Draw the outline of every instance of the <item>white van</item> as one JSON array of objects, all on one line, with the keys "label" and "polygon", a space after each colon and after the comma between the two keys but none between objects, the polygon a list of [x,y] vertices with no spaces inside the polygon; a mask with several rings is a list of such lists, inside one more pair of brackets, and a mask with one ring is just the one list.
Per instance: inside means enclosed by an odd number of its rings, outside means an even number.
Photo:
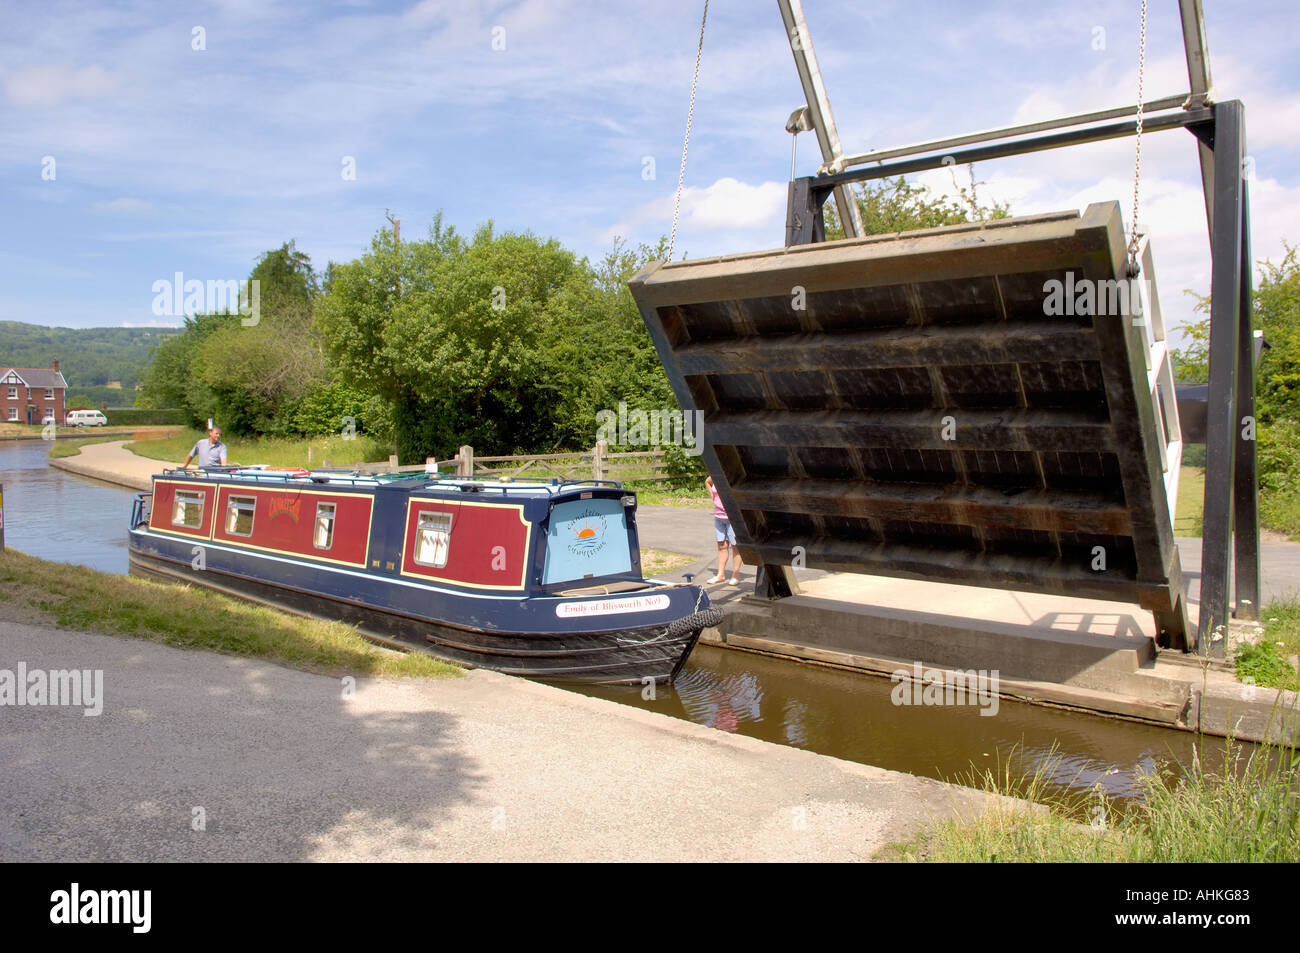
[{"label": "white van", "polygon": [[104,426],[108,423],[104,414],[98,410],[75,410],[68,412],[66,419],[66,425],[71,427],[90,426]]}]

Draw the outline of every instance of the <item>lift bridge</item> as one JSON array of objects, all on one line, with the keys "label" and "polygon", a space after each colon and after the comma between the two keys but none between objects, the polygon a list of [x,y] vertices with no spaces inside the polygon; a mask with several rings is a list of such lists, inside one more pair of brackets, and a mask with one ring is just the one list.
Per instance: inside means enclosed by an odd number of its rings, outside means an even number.
[{"label": "lift bridge", "polygon": [[[1244,126],[1241,102],[1212,103],[1199,0],[1181,2],[1191,92],[1143,104],[850,157],[838,155],[838,140],[820,134],[827,167],[790,185],[785,249],[650,265],[629,283],[680,404],[704,412],[703,457],[733,522],[743,559],[759,566],[758,594],[775,600],[798,592],[791,566],[1127,601],[1153,612],[1161,646],[1222,655],[1235,544],[1237,615],[1254,619],[1259,600],[1254,444],[1239,424],[1254,414],[1247,184],[1243,178]],[[1131,135],[1140,111],[1146,132],[1189,129],[1199,148],[1213,258],[1205,510],[1199,631],[1189,626],[1183,575],[1172,531],[1182,440],[1150,248],[1144,237],[1133,255],[1117,203],[1093,204],[1088,209],[826,242],[822,211],[827,198],[855,182]],[[1114,294],[1083,308],[1051,306],[1053,288],[1118,289],[1137,266],[1140,277],[1126,306]],[[796,58],[818,129],[830,120],[805,25]],[[788,23],[803,24],[797,3],[780,0]],[[851,236],[858,224],[842,211],[840,219]]]}]

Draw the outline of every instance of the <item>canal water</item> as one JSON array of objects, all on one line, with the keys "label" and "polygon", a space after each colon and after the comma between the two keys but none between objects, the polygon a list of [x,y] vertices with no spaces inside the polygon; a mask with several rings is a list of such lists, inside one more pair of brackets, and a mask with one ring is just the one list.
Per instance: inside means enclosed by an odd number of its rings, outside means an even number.
[{"label": "canal water", "polygon": [[76,476],[48,466],[47,452],[52,443],[42,440],[0,441],[0,482],[4,488],[6,546],[51,561],[76,564],[103,571],[124,574],[128,571],[126,536],[134,491]]},{"label": "canal water", "polygon": [[[988,771],[1020,778],[1040,771],[1050,794],[1081,794],[1099,789],[1122,804],[1138,795],[1138,774],[1152,771],[1159,761],[1190,763],[1196,737],[1187,733],[1001,700],[994,716],[981,715],[979,706],[895,706],[887,679],[708,646],[698,646],[673,686],[659,686],[650,699],[644,689],[606,686],[584,689],[584,693],[652,710],[722,730],[912,774],[966,783]],[[44,441],[0,441],[0,483],[4,483],[6,544],[44,559],[118,573],[128,571],[125,538],[133,491],[112,487],[48,467]],[[1211,738],[1200,755],[1207,769],[1221,764],[1223,743]]]}]

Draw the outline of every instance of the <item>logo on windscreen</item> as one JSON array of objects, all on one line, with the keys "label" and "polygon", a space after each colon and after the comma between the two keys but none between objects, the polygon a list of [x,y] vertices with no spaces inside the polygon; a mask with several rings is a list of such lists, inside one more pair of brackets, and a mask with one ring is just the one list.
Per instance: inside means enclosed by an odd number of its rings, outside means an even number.
[{"label": "logo on windscreen", "polygon": [[604,516],[593,510],[588,510],[569,522],[569,531],[573,537],[567,545],[571,554],[583,556],[595,556],[605,547],[607,540],[607,524]]}]

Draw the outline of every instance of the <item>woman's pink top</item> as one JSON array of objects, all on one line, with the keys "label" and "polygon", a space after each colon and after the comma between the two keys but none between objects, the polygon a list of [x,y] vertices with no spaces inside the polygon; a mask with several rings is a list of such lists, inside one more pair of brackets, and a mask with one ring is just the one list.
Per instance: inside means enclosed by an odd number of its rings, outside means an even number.
[{"label": "woman's pink top", "polygon": [[709,485],[708,488],[714,504],[714,515],[717,519],[728,520],[728,517],[715,485]]}]

